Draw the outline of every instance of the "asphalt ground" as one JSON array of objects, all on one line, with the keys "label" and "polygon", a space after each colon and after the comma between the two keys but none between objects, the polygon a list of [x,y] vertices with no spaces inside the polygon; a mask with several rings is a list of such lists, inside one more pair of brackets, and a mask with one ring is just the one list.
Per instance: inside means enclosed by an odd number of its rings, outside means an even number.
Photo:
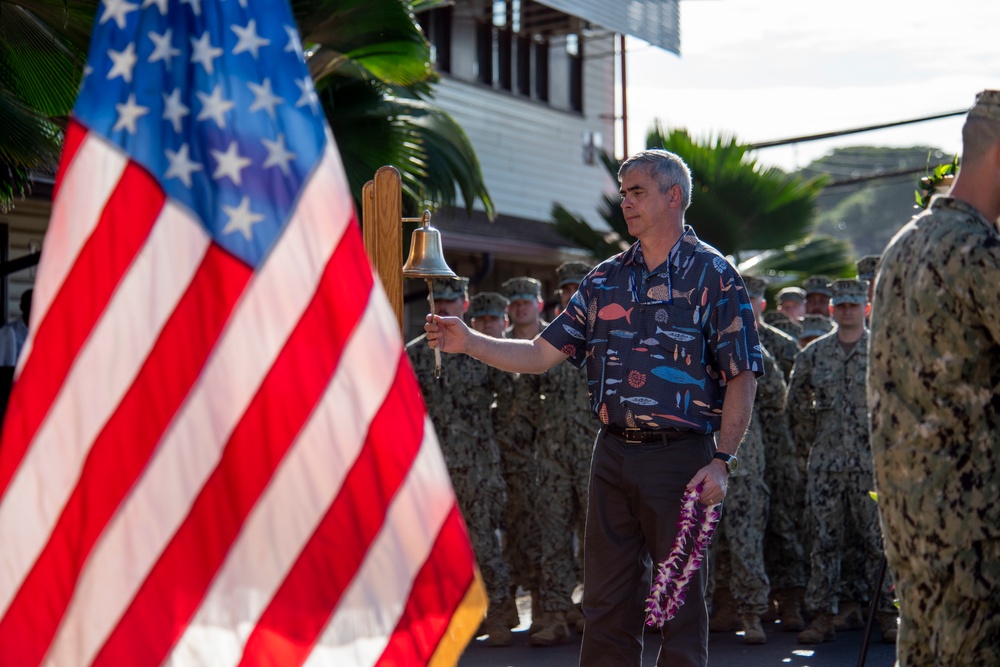
[{"label": "asphalt ground", "polygon": [[[765,623],[768,644],[757,646],[744,645],[740,633],[711,633],[709,647],[709,665],[741,667],[853,667],[858,665],[863,639],[863,630],[838,632],[836,641],[812,646],[797,644],[797,632],[781,632],[778,623]],[[519,600],[522,624],[513,632],[513,646],[501,648],[490,648],[485,645],[485,636],[472,641],[459,661],[459,667],[568,667],[577,665],[580,635],[574,633],[571,643],[553,647],[529,647],[527,628],[530,623],[530,609],[525,613],[524,604]],[[876,623],[866,658],[865,667],[893,667],[895,663],[895,645],[881,643],[881,636]],[[659,643],[658,634],[647,635],[642,663],[643,667],[654,667]]]}]

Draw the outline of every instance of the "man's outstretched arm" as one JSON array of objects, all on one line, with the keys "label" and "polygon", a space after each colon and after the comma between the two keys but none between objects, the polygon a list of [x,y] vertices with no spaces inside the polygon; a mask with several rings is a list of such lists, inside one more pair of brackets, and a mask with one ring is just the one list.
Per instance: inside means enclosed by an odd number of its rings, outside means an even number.
[{"label": "man's outstretched arm", "polygon": [[437,348],[446,353],[464,353],[488,364],[509,372],[538,374],[545,371],[566,359],[567,355],[557,349],[539,336],[532,340],[504,339],[495,338],[470,330],[460,318],[429,315],[424,327],[430,348]]}]

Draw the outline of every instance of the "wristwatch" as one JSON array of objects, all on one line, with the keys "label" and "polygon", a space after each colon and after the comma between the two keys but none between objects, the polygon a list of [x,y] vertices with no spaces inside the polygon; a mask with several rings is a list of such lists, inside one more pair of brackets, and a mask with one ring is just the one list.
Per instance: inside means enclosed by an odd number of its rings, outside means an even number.
[{"label": "wristwatch", "polygon": [[732,473],[736,471],[738,467],[738,460],[736,456],[724,453],[725,452],[717,452],[713,455],[713,459],[717,459],[721,460],[726,464],[728,472]]}]

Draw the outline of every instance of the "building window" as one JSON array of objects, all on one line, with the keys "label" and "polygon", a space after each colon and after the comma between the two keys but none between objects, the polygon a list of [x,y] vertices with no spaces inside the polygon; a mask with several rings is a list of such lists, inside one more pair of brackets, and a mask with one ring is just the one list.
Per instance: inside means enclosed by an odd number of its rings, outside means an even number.
[{"label": "building window", "polygon": [[566,39],[566,51],[569,63],[569,105],[571,110],[582,113],[583,109],[583,65],[582,42],[578,34],[567,34]]},{"label": "building window", "polygon": [[451,5],[418,14],[417,18],[431,46],[431,58],[440,72],[451,73],[453,9]]},{"label": "building window", "polygon": [[458,78],[477,81],[484,85],[566,110],[582,113],[584,96],[584,40],[581,31],[586,29],[586,22],[532,0],[456,0],[453,4],[419,13],[419,20],[432,46],[432,55],[439,71],[449,73]]}]

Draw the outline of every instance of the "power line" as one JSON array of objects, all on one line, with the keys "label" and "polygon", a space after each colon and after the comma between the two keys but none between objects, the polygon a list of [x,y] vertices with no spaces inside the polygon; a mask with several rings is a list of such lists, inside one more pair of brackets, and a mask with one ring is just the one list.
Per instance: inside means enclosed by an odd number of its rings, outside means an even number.
[{"label": "power line", "polygon": [[859,184],[879,180],[932,172],[937,167],[946,164],[952,164],[949,162],[944,162],[939,164],[931,164],[919,167],[911,167],[862,176],[835,180],[828,182],[823,188],[827,189],[835,187]]},{"label": "power line", "polygon": [[949,112],[918,118],[850,129],[797,137],[772,141],[754,143],[748,146],[753,149],[761,149],[806,142],[835,137],[906,125],[967,114],[969,109]]}]

